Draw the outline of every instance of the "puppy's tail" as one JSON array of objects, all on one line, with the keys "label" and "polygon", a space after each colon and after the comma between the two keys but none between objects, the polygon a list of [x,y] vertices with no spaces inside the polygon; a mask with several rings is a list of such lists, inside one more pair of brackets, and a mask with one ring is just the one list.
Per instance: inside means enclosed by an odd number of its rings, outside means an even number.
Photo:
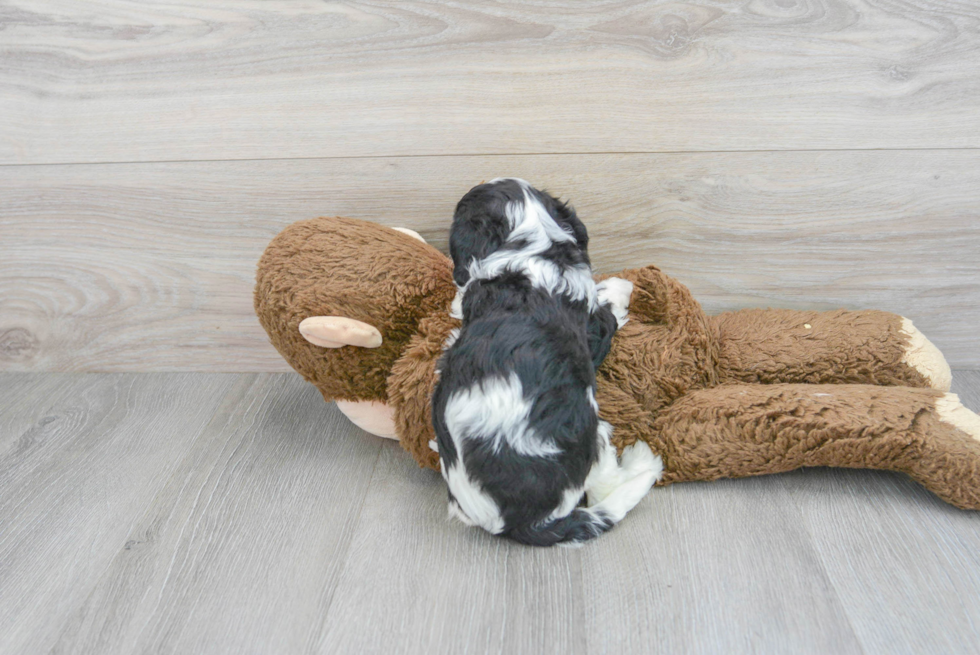
[{"label": "puppy's tail", "polygon": [[564,517],[544,521],[528,526],[517,527],[509,532],[509,536],[515,540],[529,545],[542,546],[549,546],[557,544],[579,544],[592,539],[609,530],[625,516],[649,491],[659,477],[661,468],[641,472],[617,488],[600,502],[591,507],[577,508]]},{"label": "puppy's tail", "polygon": [[550,546],[561,543],[572,544],[582,543],[596,537],[612,528],[616,522],[601,509],[589,508],[576,508],[569,514],[563,517],[513,529],[508,535],[515,540],[522,543],[535,546]]}]

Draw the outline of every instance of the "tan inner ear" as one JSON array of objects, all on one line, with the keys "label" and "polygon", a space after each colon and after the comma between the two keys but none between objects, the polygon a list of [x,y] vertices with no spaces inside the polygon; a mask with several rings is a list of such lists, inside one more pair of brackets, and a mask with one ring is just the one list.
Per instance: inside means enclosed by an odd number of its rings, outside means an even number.
[{"label": "tan inner ear", "polygon": [[400,227],[394,227],[393,230],[397,231],[412,237],[424,243],[426,243],[425,239],[417,232],[408,228]]},{"label": "tan inner ear", "polygon": [[328,348],[339,348],[348,345],[367,348],[378,348],[382,343],[382,336],[379,330],[370,324],[350,318],[337,316],[315,316],[304,319],[299,326],[300,333],[306,340],[315,345]]}]

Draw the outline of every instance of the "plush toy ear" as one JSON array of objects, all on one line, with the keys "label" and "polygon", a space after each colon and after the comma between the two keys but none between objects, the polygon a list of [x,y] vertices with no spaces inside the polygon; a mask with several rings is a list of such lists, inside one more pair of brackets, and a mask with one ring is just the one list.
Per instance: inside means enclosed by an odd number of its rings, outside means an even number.
[{"label": "plush toy ear", "polygon": [[393,230],[397,231],[412,237],[424,243],[427,243],[423,237],[417,232],[408,228],[400,227],[394,227]]},{"label": "plush toy ear", "polygon": [[378,348],[382,343],[382,336],[378,329],[367,323],[346,317],[336,316],[315,316],[304,319],[299,326],[299,331],[306,340],[315,345],[328,348],[340,348],[348,345],[367,348]]}]

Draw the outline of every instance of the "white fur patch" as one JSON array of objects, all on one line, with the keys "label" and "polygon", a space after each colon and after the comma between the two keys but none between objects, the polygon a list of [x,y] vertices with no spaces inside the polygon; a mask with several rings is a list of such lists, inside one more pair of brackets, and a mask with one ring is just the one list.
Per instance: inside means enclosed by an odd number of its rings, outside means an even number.
[{"label": "white fur patch", "polygon": [[562,229],[548,212],[538,199],[531,196],[528,183],[522,180],[517,180],[522,186],[524,198],[523,202],[510,202],[505,209],[511,231],[507,240],[512,241],[522,240],[542,246],[544,250],[555,242],[575,242],[574,235]]},{"label": "white fur patch", "polygon": [[462,287],[458,287],[457,292],[451,304],[450,313],[450,317],[460,320],[463,320],[462,305],[462,300],[467,286]]},{"label": "white fur patch", "polygon": [[440,472],[447,484],[456,502],[450,500],[448,504],[448,518],[456,518],[468,526],[479,526],[494,534],[498,534],[504,529],[504,522],[496,502],[488,495],[484,493],[481,486],[470,479],[463,467],[461,451],[456,443],[459,456],[455,465],[450,467],[444,459],[440,458]]},{"label": "white fur patch", "polygon": [[662,461],[658,456],[654,456],[645,442],[638,441],[633,448],[639,448],[638,453],[648,453],[639,456],[645,460],[644,465],[635,475],[624,480],[607,495],[603,500],[589,508],[592,512],[600,512],[615,524],[621,521],[629,511],[635,507],[649,491],[662,474]]},{"label": "white fur patch", "polygon": [[[471,280],[485,280],[495,278],[507,271],[522,272],[527,276],[532,285],[553,294],[565,294],[574,300],[587,302],[591,312],[596,308],[596,289],[591,269],[587,266],[580,266],[564,271],[553,262],[540,256],[555,242],[575,242],[575,236],[561,228],[540,202],[528,192],[529,185],[524,180],[516,180],[523,188],[524,200],[509,203],[505,210],[511,230],[506,242],[524,241],[526,245],[520,250],[499,250],[480,260],[474,260],[468,266]],[[458,293],[453,303],[452,316],[461,318],[461,299],[466,289],[465,285]]]},{"label": "white fur patch", "polygon": [[448,518],[451,519],[455,518],[464,524],[471,527],[478,527],[461,509],[459,505],[451,500],[448,504]]},{"label": "white fur patch", "polygon": [[545,522],[563,518],[572,512],[578,504],[584,494],[584,488],[579,488],[567,489],[564,491],[562,501],[548,517]]},{"label": "white fur patch", "polygon": [[596,292],[598,303],[608,307],[617,320],[618,328],[622,328],[628,321],[628,309],[633,287],[633,283],[620,278],[612,277],[604,280],[596,285]]},{"label": "white fur patch", "polygon": [[620,511],[623,515],[633,507],[627,503],[636,495],[633,491],[616,494],[624,485],[630,489],[647,484],[646,489],[635,500],[634,505],[662,475],[663,467],[662,458],[653,454],[646,442],[640,441],[624,449],[622,463],[617,462],[616,451],[610,441],[612,426],[604,421],[600,421],[598,432],[600,451],[599,459],[590,471],[585,483],[589,506],[594,508],[602,505],[606,500],[615,496],[616,500],[606,509],[611,512],[610,518],[617,522],[622,518],[614,518]]},{"label": "white fur patch", "polygon": [[628,475],[640,474],[650,472],[654,474],[655,482],[661,480],[663,469],[663,462],[661,457],[655,455],[647,443],[642,440],[638,440],[633,444],[624,448],[621,460],[621,466]]},{"label": "white fur patch", "polygon": [[471,480],[460,465],[461,459],[454,467],[445,467],[447,484],[454,497],[459,505],[458,509],[451,501],[449,505],[449,513],[468,525],[481,527],[493,534],[498,534],[504,529],[504,521],[495,502],[489,495],[485,494],[480,486]]},{"label": "white fur patch", "polygon": [[467,388],[453,393],[447,402],[445,417],[447,428],[458,449],[462,453],[462,441],[492,439],[494,452],[498,452],[504,441],[520,455],[544,457],[561,453],[560,449],[545,436],[538,434],[527,424],[533,403],[524,397],[521,383],[516,373],[512,373],[506,378],[490,378],[482,380]]},{"label": "white fur patch", "polygon": [[598,425],[597,436],[599,444],[599,458],[590,471],[585,482],[585,490],[588,496],[588,502],[590,506],[595,505],[611,493],[622,482],[616,452],[610,441],[612,426],[608,422],[600,420]]},{"label": "white fur patch", "polygon": [[459,336],[460,332],[460,328],[453,328],[450,332],[443,344],[442,349],[447,350],[456,342]]}]

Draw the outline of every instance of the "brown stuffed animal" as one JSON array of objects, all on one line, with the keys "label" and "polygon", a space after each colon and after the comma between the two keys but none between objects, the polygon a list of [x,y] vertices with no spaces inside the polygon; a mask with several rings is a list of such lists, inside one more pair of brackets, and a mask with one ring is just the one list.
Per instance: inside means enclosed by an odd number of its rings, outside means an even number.
[{"label": "brown stuffed animal", "polygon": [[[685,287],[652,266],[615,274],[634,283],[628,323],[615,335],[610,353],[596,375],[601,417],[613,424],[618,448],[643,438],[664,461],[663,483],[775,473],[810,465],[884,469],[906,473],[944,500],[960,508],[980,509],[980,419],[948,392],[952,376],[942,355],[906,318],[880,311],[834,311],[746,310],[707,317]],[[434,436],[430,412],[436,364],[448,336],[460,324],[448,314],[455,291],[451,261],[413,232],[346,218],[319,218],[290,225],[272,241],[259,262],[254,309],[282,357],[357,424],[376,435],[397,438],[422,466],[438,469],[438,455],[428,447]]]}]

